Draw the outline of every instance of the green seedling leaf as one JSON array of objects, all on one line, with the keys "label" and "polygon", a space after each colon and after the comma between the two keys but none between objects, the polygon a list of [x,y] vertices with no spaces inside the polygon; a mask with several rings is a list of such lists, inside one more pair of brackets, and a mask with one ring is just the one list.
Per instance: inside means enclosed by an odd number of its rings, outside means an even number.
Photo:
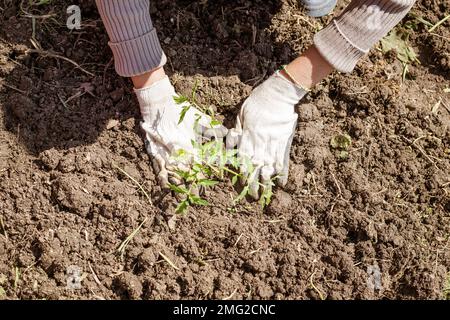
[{"label": "green seedling leaf", "polygon": [[237,155],[237,151],[236,149],[236,153],[232,154],[231,153],[227,154],[227,163],[228,163],[235,169],[239,169],[241,164],[239,157],[235,156]]},{"label": "green seedling leaf", "polygon": [[206,176],[212,176],[213,174],[213,170],[209,167],[204,167],[203,166],[202,171]]},{"label": "green seedling leaf", "polygon": [[197,132],[195,133],[200,134],[201,132],[201,128],[199,124],[200,121],[202,116],[199,114],[195,114],[195,118],[196,116],[194,123],[194,132]]},{"label": "green seedling leaf", "polygon": [[336,155],[340,160],[344,160],[348,159],[349,155],[348,151],[342,150],[343,151],[338,151],[336,154]]},{"label": "green seedling leaf", "polygon": [[201,144],[194,140],[191,140],[191,144],[195,149],[199,149],[203,146]]},{"label": "green seedling leaf", "polygon": [[261,196],[260,203],[262,208],[269,205],[271,201],[273,194],[271,190],[266,193],[263,193]]},{"label": "green seedling leaf", "polygon": [[194,85],[193,90],[192,88],[192,93],[191,98],[192,96],[192,100],[195,104],[196,98],[196,93],[198,88],[199,82],[198,78],[197,80],[196,78]]},{"label": "green seedling leaf", "polygon": [[185,157],[183,156],[187,155],[187,151],[183,149],[177,149],[174,154],[174,157]]},{"label": "green seedling leaf", "polygon": [[215,119],[215,113],[214,109],[210,106],[209,106],[206,111],[207,111],[208,114],[214,119]]},{"label": "green seedling leaf", "polygon": [[189,172],[181,170],[176,170],[175,173],[177,173],[182,179],[186,179],[189,178],[190,174]]},{"label": "green seedling leaf", "polygon": [[214,145],[215,141],[211,141],[204,143],[201,147],[202,151],[208,151],[214,147]]},{"label": "green seedling leaf", "polygon": [[176,96],[173,96],[173,98],[176,104],[182,104],[186,102],[189,102],[188,98],[184,96],[179,96],[180,95]]},{"label": "green seedling leaf", "polygon": [[402,81],[405,82],[408,72],[409,68],[407,63],[403,62],[402,65],[403,65],[402,72]]},{"label": "green seedling leaf", "polygon": [[198,184],[202,186],[209,187],[214,186],[220,182],[212,180],[205,179],[198,181]]},{"label": "green seedling leaf", "polygon": [[331,138],[330,144],[332,148],[337,149],[343,150],[347,150],[350,148],[352,141],[351,137],[347,134],[339,134]]},{"label": "green seedling leaf", "polygon": [[422,17],[418,16],[414,14],[410,14],[415,18],[416,21],[421,23],[425,25],[425,26],[432,27],[433,27],[433,24],[430,22],[426,20]]},{"label": "green seedling leaf", "polygon": [[221,167],[220,162],[222,161],[219,161],[223,153],[223,143],[220,141],[213,140],[206,153],[207,157],[207,164],[211,165],[212,164],[219,162],[219,167]]},{"label": "green seedling leaf", "polygon": [[230,150],[225,150],[226,154],[226,155],[228,158],[232,158],[236,156],[238,152],[238,150],[237,149],[234,149]]},{"label": "green seedling leaf", "polygon": [[179,117],[178,125],[182,123],[186,115],[186,114],[190,108],[190,105],[183,107],[181,112],[180,113],[180,119]]},{"label": "green seedling leaf", "polygon": [[273,177],[268,184],[268,185],[261,184],[262,188],[262,192],[260,200],[261,207],[264,208],[264,207],[269,205],[271,201],[273,194],[273,188],[275,179],[279,178],[278,177],[278,174],[277,176]]},{"label": "green seedling leaf", "polygon": [[222,125],[222,123],[218,120],[215,119],[211,120],[210,124],[211,128],[212,128]]},{"label": "green seedling leaf", "polygon": [[[176,171],[179,177],[183,179],[188,187],[183,186],[169,185],[172,191],[176,193],[185,195],[183,200],[179,203],[176,209],[177,214],[187,212],[190,205],[200,205],[205,206],[209,205],[208,201],[192,193],[191,190],[201,186],[203,188],[212,187],[219,183],[224,177],[225,173],[230,175],[231,181],[233,185],[238,184],[238,178],[243,175],[238,172],[242,166],[245,170],[247,175],[251,175],[255,171],[255,167],[248,158],[237,157],[238,150],[227,150],[224,146],[223,140],[213,139],[206,141],[200,139],[191,141],[194,152],[186,152],[183,150],[177,151],[177,157],[190,156],[190,160],[194,162],[189,170],[180,170]],[[191,106],[200,111],[210,116],[209,127],[214,128],[223,124],[214,117],[214,111],[210,106],[205,108],[199,105],[195,102],[198,85],[198,81],[196,81],[190,97],[179,96],[175,96],[174,99],[177,104],[182,104],[180,113],[179,124],[183,121]],[[273,182],[270,186],[266,186],[262,190],[261,204],[263,207],[269,204],[273,195],[272,190]],[[240,201],[248,195],[250,186],[246,185],[237,197],[232,201],[235,203]],[[194,132],[199,128],[202,115],[197,112],[188,115],[193,115],[195,120],[193,126]]]},{"label": "green seedling leaf", "polygon": [[175,211],[176,214],[182,214],[186,212],[188,208],[189,204],[188,200],[183,200],[183,201],[179,203]]},{"label": "green seedling leaf", "polygon": [[170,189],[175,192],[181,194],[187,194],[190,192],[184,187],[182,187],[171,184],[169,184]]},{"label": "green seedling leaf", "polygon": [[246,197],[249,191],[249,186],[245,186],[239,195],[234,199],[234,203],[238,203],[240,201],[245,197]]},{"label": "green seedling leaf", "polygon": [[202,172],[202,171],[204,168],[201,164],[197,163],[195,163],[192,167],[192,171],[197,172]]},{"label": "green seedling leaf", "polygon": [[193,204],[204,206],[205,206],[209,205],[208,201],[197,196],[191,195],[189,195],[189,201]]},{"label": "green seedling leaf", "polygon": [[418,62],[417,54],[415,52],[413,48],[409,45],[408,36],[401,32],[397,30],[393,30],[388,36],[381,40],[382,52],[386,53],[394,49],[397,55],[397,59],[406,64],[414,62]]}]

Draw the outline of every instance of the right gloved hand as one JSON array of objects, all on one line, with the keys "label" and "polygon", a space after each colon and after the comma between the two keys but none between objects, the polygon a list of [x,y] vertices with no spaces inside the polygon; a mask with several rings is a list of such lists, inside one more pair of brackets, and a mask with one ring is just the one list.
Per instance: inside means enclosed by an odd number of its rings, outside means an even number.
[{"label": "right gloved hand", "polygon": [[244,103],[237,117],[235,128],[231,129],[227,142],[229,147],[237,144],[241,165],[240,170],[244,181],[249,183],[249,194],[256,199],[259,198],[260,178],[263,185],[269,185],[274,175],[278,176],[277,181],[279,185],[284,186],[288,180],[290,150],[297,122],[298,115],[295,111],[295,106],[307,92],[295,85],[278,71],[253,90],[251,94]]},{"label": "right gloved hand", "polygon": [[[162,187],[168,187],[169,182],[175,184],[180,184],[175,170],[186,170],[196,153],[192,141],[201,143],[201,137],[214,137],[221,138],[227,135],[228,130],[221,125],[212,126],[210,117],[191,105],[180,124],[180,116],[184,107],[189,105],[188,101],[178,105],[173,98],[178,96],[168,77],[166,77],[150,86],[142,89],[134,89],[139,101],[141,113],[144,120],[141,125],[146,135],[146,147],[147,151],[152,157],[153,166]],[[183,161],[177,160],[173,157],[180,149],[184,150],[186,154],[192,157],[184,157]]]}]

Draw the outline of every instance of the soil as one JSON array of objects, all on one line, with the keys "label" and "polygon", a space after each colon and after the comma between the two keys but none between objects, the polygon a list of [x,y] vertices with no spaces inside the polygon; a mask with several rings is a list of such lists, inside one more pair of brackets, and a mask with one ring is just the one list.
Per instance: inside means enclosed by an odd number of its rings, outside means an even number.
[{"label": "soil", "polygon": [[[271,205],[262,211],[258,203],[248,199],[235,206],[230,199],[238,194],[226,180],[205,194],[212,206],[193,208],[187,215],[175,215],[176,197],[158,186],[139,129],[140,114],[128,80],[115,75],[105,32],[93,1],[59,1],[55,4],[27,7],[28,1],[3,0],[0,7],[0,299],[430,299],[440,299],[449,294],[450,251],[450,94],[444,90],[450,88],[450,30],[448,21],[431,33],[419,22],[409,39],[421,61],[410,66],[406,80],[402,81],[402,67],[393,54],[372,50],[351,75],[335,74],[319,85],[299,107],[299,122],[291,154],[290,181],[284,189],[277,188]],[[178,92],[188,94],[198,80],[200,102],[211,106],[219,113],[228,127],[232,126],[239,107],[254,86],[311,44],[312,34],[331,20],[307,18],[296,0],[213,1],[157,0],[151,2],[151,12],[168,59],[167,70]],[[414,22],[413,13],[435,24],[450,12],[449,1],[420,0],[403,23]],[[329,145],[334,135],[348,133],[353,141],[347,158],[340,157]],[[66,7],[76,3],[82,8],[82,29],[70,31],[66,28]],[[136,179],[151,196],[152,204],[116,165]],[[142,226],[120,255],[119,246],[143,221]],[[90,74],[67,61],[44,53],[47,52],[69,58]],[[81,277],[81,287],[71,286],[75,274]],[[46,52],[37,53],[31,39]],[[36,15],[34,27],[26,12]]]}]

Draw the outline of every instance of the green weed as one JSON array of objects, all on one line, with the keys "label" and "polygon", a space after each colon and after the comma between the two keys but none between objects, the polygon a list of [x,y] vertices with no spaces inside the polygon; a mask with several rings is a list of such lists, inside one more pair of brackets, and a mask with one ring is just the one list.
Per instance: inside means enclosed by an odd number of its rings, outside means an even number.
[{"label": "green weed", "polygon": [[117,251],[120,255],[121,259],[123,260],[125,253],[126,248],[128,245],[133,239],[145,223],[148,219],[148,217],[146,217],[139,225],[136,229],[132,231],[132,232],[120,245],[117,250]]},{"label": "green weed", "polygon": [[[249,161],[243,162],[244,160],[237,156],[237,150],[227,150],[222,140],[218,139],[214,139],[206,142],[200,141],[191,141],[194,150],[194,154],[189,154],[184,150],[179,150],[172,158],[176,161],[183,162],[189,157],[193,161],[187,170],[177,170],[176,174],[185,181],[189,187],[170,184],[169,187],[183,199],[177,204],[176,213],[181,214],[186,213],[190,206],[196,205],[205,206],[210,205],[207,200],[198,195],[198,190],[211,188],[227,178],[231,178],[231,184],[234,186],[238,183],[239,179],[243,180],[243,175],[239,172],[241,165],[246,164],[249,177],[254,172],[255,168]],[[193,106],[211,117],[210,125],[212,129],[223,124],[216,118],[212,108],[206,108],[201,106],[196,99],[196,92],[198,88],[198,82],[196,82],[192,91],[190,97],[182,96],[174,96],[175,103],[179,105],[183,105],[178,122],[182,123],[188,110]],[[260,203],[263,208],[269,204],[273,194],[272,190],[274,177],[267,185],[259,183],[262,191],[260,199]],[[247,184],[233,201],[234,206],[248,195],[251,186]],[[201,115],[197,115],[195,126],[197,126]]]},{"label": "green weed", "polygon": [[330,145],[336,152],[336,157],[341,160],[346,160],[349,156],[349,150],[351,146],[352,142],[352,141],[351,137],[347,134],[339,134],[331,138]]},{"label": "green weed", "polygon": [[420,16],[414,14],[410,14],[414,19],[407,22],[405,25],[406,28],[409,29],[417,30],[419,24],[423,24],[427,29],[428,33],[432,33],[438,28],[442,25],[448,20],[450,19],[450,14],[433,24],[433,23],[425,19]]},{"label": "green weed", "polygon": [[410,64],[415,62],[420,63],[418,59],[417,55],[413,48],[409,44],[409,33],[403,30],[399,29],[395,29],[390,32],[388,36],[387,36],[381,40],[381,44],[382,52],[385,53],[389,52],[393,49],[396,53],[396,58],[402,63],[403,67],[402,78],[404,82],[406,80],[406,76],[408,72],[408,67]]}]

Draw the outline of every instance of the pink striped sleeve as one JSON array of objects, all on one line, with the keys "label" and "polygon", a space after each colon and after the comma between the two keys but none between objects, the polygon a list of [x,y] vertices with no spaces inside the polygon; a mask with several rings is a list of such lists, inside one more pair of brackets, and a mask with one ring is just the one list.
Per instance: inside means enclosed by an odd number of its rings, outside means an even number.
[{"label": "pink striped sleeve", "polygon": [[139,75],[162,66],[166,63],[167,59],[161,47],[156,30],[153,26],[149,11],[149,0],[96,0],[96,4],[105,27],[110,39],[109,45],[113,53],[116,71],[120,76],[129,77]]}]

